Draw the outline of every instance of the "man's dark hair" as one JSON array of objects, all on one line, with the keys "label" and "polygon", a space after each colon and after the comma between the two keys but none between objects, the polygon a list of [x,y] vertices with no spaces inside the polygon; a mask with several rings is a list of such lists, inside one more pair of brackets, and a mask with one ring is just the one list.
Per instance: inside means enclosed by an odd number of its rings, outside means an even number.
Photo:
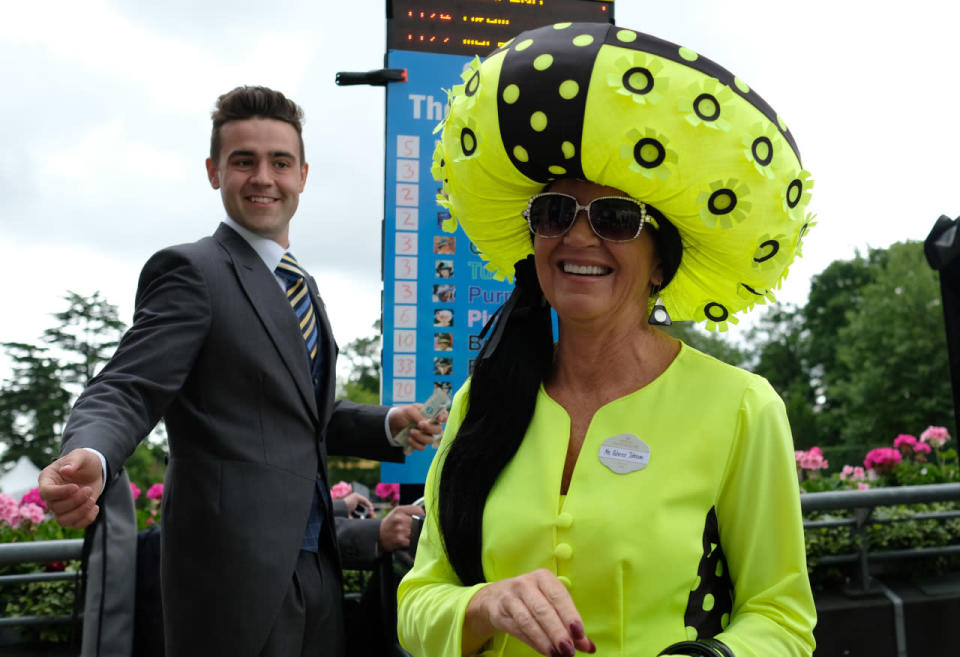
[{"label": "man's dark hair", "polygon": [[215,109],[212,114],[212,127],[210,157],[216,163],[219,158],[221,147],[221,139],[220,130],[223,125],[231,121],[255,118],[273,119],[289,123],[296,131],[300,146],[300,165],[306,161],[302,133],[303,111],[296,103],[286,97],[280,92],[261,86],[240,86],[220,96],[217,101]]}]

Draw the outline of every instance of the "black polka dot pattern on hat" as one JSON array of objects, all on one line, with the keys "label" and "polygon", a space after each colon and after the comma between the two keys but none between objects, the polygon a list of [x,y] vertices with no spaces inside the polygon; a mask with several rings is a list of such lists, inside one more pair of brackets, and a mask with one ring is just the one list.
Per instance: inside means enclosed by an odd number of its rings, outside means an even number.
[{"label": "black polka dot pattern on hat", "polygon": [[712,637],[720,633],[732,610],[733,590],[726,561],[720,543],[719,528],[715,508],[711,508],[707,515],[702,540],[703,552],[697,570],[698,586],[690,592],[684,618],[684,625],[695,630],[698,638]]},{"label": "black polka dot pattern on hat", "polygon": [[745,283],[740,283],[741,287],[751,294],[760,297],[765,297],[766,292],[760,292],[755,289],[749,285]]},{"label": "black polka dot pattern on hat", "polygon": [[460,139],[461,147],[464,156],[470,156],[476,151],[477,145],[476,135],[470,128],[464,127],[461,131]]},{"label": "black polka dot pattern on hat", "polygon": [[720,116],[720,104],[717,98],[710,94],[706,93],[702,93],[693,101],[693,109],[697,116],[702,120],[708,122],[716,121]]},{"label": "black polka dot pattern on hat", "polygon": [[762,166],[766,166],[770,164],[773,158],[773,146],[771,141],[767,136],[762,136],[755,139],[751,146],[751,151],[755,161]]},{"label": "black polka dot pattern on hat", "polygon": [[795,179],[789,183],[787,190],[786,197],[787,206],[791,209],[795,208],[801,200],[803,192],[803,186],[801,180]]},{"label": "black polka dot pattern on hat", "polygon": [[708,320],[719,323],[727,320],[730,314],[726,307],[719,303],[715,302],[710,302],[705,305],[704,310],[705,315]]},{"label": "black polka dot pattern on hat", "polygon": [[475,95],[479,88],[479,70],[477,70],[469,79],[465,85],[464,90],[465,95],[469,97]]},{"label": "black polka dot pattern on hat", "polygon": [[780,245],[778,241],[770,239],[761,243],[756,252],[753,259],[755,263],[763,263],[777,255],[780,249]]},{"label": "black polka dot pattern on hat", "polygon": [[[579,149],[570,147],[581,143],[587,90],[596,56],[609,28],[607,24],[575,24],[561,29],[548,26],[524,33],[524,38],[511,43],[505,54],[498,83],[498,114],[502,143],[514,166],[528,178],[545,184],[562,176],[584,178]],[[506,95],[512,102],[505,100],[505,89],[512,86],[511,92]],[[564,156],[573,152],[573,158]]]},{"label": "black polka dot pattern on hat", "polygon": [[654,86],[654,78],[652,74],[648,69],[641,67],[634,67],[627,70],[622,77],[622,83],[625,89],[635,94],[644,95],[653,90]]},{"label": "black polka dot pattern on hat", "polygon": [[736,208],[737,202],[737,197],[733,190],[726,188],[715,190],[708,199],[708,208],[711,213],[715,215],[722,215],[730,213]]},{"label": "black polka dot pattern on hat", "polygon": [[[738,79],[729,71],[715,62],[701,55],[696,55],[691,59],[682,56],[676,44],[651,35],[630,31],[636,38],[625,39],[617,35],[626,31],[621,28],[611,25],[604,37],[606,44],[628,49],[651,53],[692,68],[716,79],[752,104],[773,124],[777,127],[796,155],[797,159],[801,161],[799,150],[791,132],[783,124],[774,110],[764,99],[751,88]],[[713,120],[719,117],[719,102],[712,109],[703,97],[710,94],[704,94],[697,98],[702,104],[694,103],[694,110],[703,121],[710,121],[706,116],[718,115]]]},{"label": "black polka dot pattern on hat", "polygon": [[657,139],[646,137],[639,140],[634,147],[634,159],[640,166],[650,169],[655,168],[662,164],[666,157],[666,149]]}]

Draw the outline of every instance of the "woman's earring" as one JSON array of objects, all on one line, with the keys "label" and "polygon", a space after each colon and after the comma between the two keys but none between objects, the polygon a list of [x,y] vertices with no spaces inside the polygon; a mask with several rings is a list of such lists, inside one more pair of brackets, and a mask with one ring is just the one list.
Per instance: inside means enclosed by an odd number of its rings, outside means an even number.
[{"label": "woman's earring", "polygon": [[668,326],[672,325],[672,321],[665,307],[659,294],[661,286],[655,286],[654,292],[658,295],[657,296],[654,306],[648,320],[649,325],[664,326]]}]

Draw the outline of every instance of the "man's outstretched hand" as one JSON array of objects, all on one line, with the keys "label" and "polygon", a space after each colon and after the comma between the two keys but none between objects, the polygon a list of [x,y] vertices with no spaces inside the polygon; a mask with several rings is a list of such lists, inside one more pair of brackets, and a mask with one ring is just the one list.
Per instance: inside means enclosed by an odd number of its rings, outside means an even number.
[{"label": "man's outstretched hand", "polygon": [[101,460],[95,453],[85,449],[76,449],[58,459],[42,470],[38,477],[39,493],[61,526],[80,529],[90,525],[96,518],[100,508],[96,502],[103,488],[103,478]]}]

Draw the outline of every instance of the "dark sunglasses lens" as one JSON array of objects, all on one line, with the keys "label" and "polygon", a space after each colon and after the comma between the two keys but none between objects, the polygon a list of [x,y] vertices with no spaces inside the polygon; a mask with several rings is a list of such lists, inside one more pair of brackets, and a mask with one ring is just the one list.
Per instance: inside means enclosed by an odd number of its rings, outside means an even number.
[{"label": "dark sunglasses lens", "polygon": [[534,199],[531,204],[529,220],[531,228],[535,234],[544,237],[556,237],[563,234],[574,221],[576,205],[575,200],[569,197],[557,194],[544,194]]},{"label": "dark sunglasses lens", "polygon": [[590,221],[598,235],[604,239],[615,241],[626,241],[635,238],[638,234],[642,225],[641,207],[635,202],[629,199],[607,198],[594,201],[590,206]]}]

